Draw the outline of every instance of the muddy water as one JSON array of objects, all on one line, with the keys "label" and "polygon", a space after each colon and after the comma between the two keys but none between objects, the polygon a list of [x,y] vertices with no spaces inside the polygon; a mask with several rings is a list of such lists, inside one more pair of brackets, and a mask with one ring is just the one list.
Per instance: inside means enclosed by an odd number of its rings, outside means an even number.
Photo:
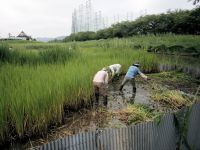
[{"label": "muddy water", "polygon": [[142,104],[149,105],[150,103],[150,94],[148,90],[149,89],[145,89],[147,88],[143,86],[145,85],[138,84],[139,85],[136,85],[137,88],[135,100],[136,105],[137,103]]},{"label": "muddy water", "polygon": [[[123,77],[122,76],[119,80],[115,81],[109,85],[109,90],[108,90],[109,95],[108,100],[108,110],[112,111],[116,111],[126,107],[128,102],[130,102],[131,97],[133,96],[132,85],[129,83],[126,84],[123,88],[122,94],[121,92],[120,94],[119,87],[123,79]],[[150,103],[150,94],[148,90],[143,84],[139,83],[136,82],[136,94],[134,97],[134,103],[136,104],[140,104],[149,105]]]},{"label": "muddy water", "polygon": [[[117,81],[113,81],[110,85],[109,83],[108,95],[109,95],[108,99],[108,103],[107,110],[112,113],[118,112],[122,109],[126,108],[128,103],[129,103],[132,96],[133,96],[132,85],[129,83],[126,84],[123,89],[122,94],[119,90],[120,85],[123,79],[123,77],[120,77]],[[134,98],[134,104],[137,104],[150,105],[150,94],[143,84],[136,83],[136,87],[137,89],[136,94]],[[114,114],[108,123],[108,127],[116,128],[120,127],[124,127],[127,126],[124,122],[120,121],[120,120],[117,115],[116,117]]]}]

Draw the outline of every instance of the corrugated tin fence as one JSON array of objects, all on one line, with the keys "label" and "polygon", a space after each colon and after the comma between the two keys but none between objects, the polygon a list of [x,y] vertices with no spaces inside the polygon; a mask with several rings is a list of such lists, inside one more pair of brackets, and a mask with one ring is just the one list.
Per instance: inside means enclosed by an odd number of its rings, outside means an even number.
[{"label": "corrugated tin fence", "polygon": [[191,75],[196,78],[200,78],[200,68],[197,66],[190,65],[186,66],[182,65],[178,64],[180,65],[173,65],[163,64],[159,64],[158,69],[160,71],[173,71],[177,70],[181,71],[185,73],[187,73]]},{"label": "corrugated tin fence", "polygon": [[188,150],[192,149],[193,150],[200,150],[200,104],[195,104],[191,107],[188,107],[181,110],[175,114],[167,114],[163,116],[159,122],[149,122],[136,125],[130,126],[126,128],[122,128],[112,129],[112,128],[100,130],[93,132],[82,133],[71,136],[68,136],[64,138],[51,142],[40,147],[39,149],[44,150],[62,149],[65,150],[174,150],[179,149]]}]

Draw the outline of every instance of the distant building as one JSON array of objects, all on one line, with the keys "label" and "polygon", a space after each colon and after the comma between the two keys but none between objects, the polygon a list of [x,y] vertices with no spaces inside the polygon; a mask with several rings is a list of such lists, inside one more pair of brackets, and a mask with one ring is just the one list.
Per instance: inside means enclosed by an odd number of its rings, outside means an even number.
[{"label": "distant building", "polygon": [[21,38],[23,39],[21,40],[32,40],[31,36],[28,36],[27,33],[26,35],[24,31],[20,31],[22,32],[16,37]]},{"label": "distant building", "polygon": [[27,33],[26,35],[24,31],[20,31],[22,32],[17,36],[15,37],[14,35],[13,37],[11,33],[8,34],[8,38],[0,38],[0,40],[30,40],[28,41],[33,40],[31,36],[28,36]]}]

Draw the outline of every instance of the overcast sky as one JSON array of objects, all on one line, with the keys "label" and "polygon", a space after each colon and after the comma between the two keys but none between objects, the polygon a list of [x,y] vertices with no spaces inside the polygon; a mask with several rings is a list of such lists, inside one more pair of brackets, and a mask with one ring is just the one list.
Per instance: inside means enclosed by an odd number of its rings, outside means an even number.
[{"label": "overcast sky", "polygon": [[[17,36],[21,30],[35,38],[38,37],[55,37],[65,35],[69,35],[71,32],[71,16],[74,8],[78,8],[79,4],[85,3],[85,0],[1,0],[0,7],[0,37],[7,37],[9,32],[10,34]],[[92,0],[92,4],[95,10],[101,10],[104,17],[105,16],[112,16],[116,14],[126,14],[126,12],[132,12],[136,13],[142,10],[146,10],[148,14],[158,13],[165,12],[170,9],[172,10],[177,9],[191,9],[196,7],[192,5],[192,2],[188,2],[188,0]]]}]

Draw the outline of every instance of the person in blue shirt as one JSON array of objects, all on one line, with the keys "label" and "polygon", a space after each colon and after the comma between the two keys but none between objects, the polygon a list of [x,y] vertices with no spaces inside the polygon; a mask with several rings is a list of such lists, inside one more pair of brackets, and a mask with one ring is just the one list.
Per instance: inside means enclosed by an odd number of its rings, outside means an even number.
[{"label": "person in blue shirt", "polygon": [[132,92],[133,92],[132,96],[130,100],[131,103],[134,103],[134,100],[136,92],[135,78],[138,74],[143,78],[146,80],[148,80],[148,77],[141,72],[139,68],[140,64],[139,63],[135,63],[131,66],[130,66],[126,74],[122,83],[120,87],[120,92],[122,92],[122,90],[125,84],[129,82],[131,83],[132,87]]}]

